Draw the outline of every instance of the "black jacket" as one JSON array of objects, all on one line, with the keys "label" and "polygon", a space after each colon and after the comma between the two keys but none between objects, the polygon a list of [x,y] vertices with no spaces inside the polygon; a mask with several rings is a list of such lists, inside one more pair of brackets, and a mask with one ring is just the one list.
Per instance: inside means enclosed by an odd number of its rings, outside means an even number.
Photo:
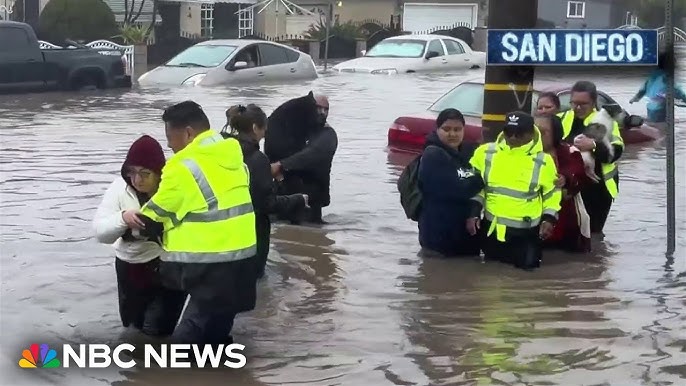
[{"label": "black jacket", "polygon": [[479,255],[479,249],[478,238],[468,235],[466,228],[466,221],[469,216],[471,205],[471,200],[483,187],[483,180],[473,172],[473,168],[469,165],[469,161],[476,147],[474,144],[464,143],[456,150],[444,145],[440,140],[435,131],[428,136],[423,154],[420,161],[418,177],[419,188],[422,193],[422,207],[418,223],[419,233],[419,241],[421,246],[448,256],[465,255]]},{"label": "black jacket", "polygon": [[302,194],[296,194],[285,196],[278,196],[276,193],[269,160],[265,154],[260,151],[258,143],[251,139],[238,137],[243,152],[244,162],[247,166],[250,174],[250,191],[256,219],[257,257],[260,262],[258,276],[262,275],[266,263],[270,242],[271,225],[269,215],[279,213],[291,213],[303,208],[306,204]]},{"label": "black jacket", "polygon": [[330,203],[330,176],[333,159],[338,145],[338,139],[335,130],[328,125],[315,129],[310,133],[306,146],[295,154],[280,160],[284,174],[285,180],[292,179],[300,180],[302,184],[302,190],[296,191],[307,193],[310,198],[310,207],[327,207]]}]

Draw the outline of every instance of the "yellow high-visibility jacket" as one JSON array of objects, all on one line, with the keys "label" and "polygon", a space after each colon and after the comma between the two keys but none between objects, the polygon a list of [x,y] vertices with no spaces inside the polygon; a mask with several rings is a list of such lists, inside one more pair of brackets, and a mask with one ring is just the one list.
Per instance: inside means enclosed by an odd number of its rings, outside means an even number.
[{"label": "yellow high-visibility jacket", "polygon": [[488,233],[489,237],[495,230],[499,241],[506,241],[506,227],[525,229],[533,228],[539,225],[544,215],[549,215],[552,222],[557,219],[562,197],[561,190],[554,186],[557,176],[557,168],[551,156],[543,151],[540,131],[536,128],[534,139],[526,145],[515,148],[508,147],[502,132],[494,142],[481,145],[475,152],[470,162],[483,178],[486,187],[473,199],[484,209],[484,218],[492,222]]},{"label": "yellow high-visibility jacket", "polygon": [[[609,163],[602,163],[601,168],[603,176],[602,177],[609,193],[614,200],[618,194],[618,186],[614,178],[618,175],[618,169],[615,162],[611,162]],[[562,121],[563,129],[563,138],[566,138],[570,135],[574,119],[574,113],[571,111],[566,111],[558,114]],[[615,145],[619,146],[623,149],[625,145],[620,132],[619,124],[614,120],[613,125],[611,139],[611,145]],[[584,125],[588,125],[598,111],[594,109],[592,113],[588,117],[584,119]]]},{"label": "yellow high-visibility jacket", "polygon": [[142,209],[142,214],[164,225],[163,247],[167,253],[162,259],[170,262],[193,263],[212,263],[236,261],[254,256],[256,251],[255,219],[249,189],[249,175],[244,164],[240,144],[234,139],[224,139],[219,133],[209,130],[200,134],[185,148],[172,156],[167,162],[163,170],[159,189]]}]

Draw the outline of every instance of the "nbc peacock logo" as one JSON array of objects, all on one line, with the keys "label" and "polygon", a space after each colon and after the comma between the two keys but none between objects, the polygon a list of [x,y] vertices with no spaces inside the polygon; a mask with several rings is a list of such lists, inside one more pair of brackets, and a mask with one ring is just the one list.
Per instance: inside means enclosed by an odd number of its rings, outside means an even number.
[{"label": "nbc peacock logo", "polygon": [[[21,358],[18,363],[21,368],[57,368],[61,365],[60,361],[57,357],[57,353],[54,349],[50,349],[47,344],[31,344],[30,348],[23,350]],[[40,362],[38,359],[40,353]]]}]

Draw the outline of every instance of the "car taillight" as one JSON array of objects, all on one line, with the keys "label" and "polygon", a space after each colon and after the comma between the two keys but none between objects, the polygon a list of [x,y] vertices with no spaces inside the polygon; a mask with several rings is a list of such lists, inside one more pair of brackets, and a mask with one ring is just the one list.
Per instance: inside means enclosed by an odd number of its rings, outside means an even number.
[{"label": "car taillight", "polygon": [[405,125],[395,122],[389,127],[388,134],[388,145],[403,148],[422,148],[425,142],[426,136],[422,134],[416,134],[410,131]]}]

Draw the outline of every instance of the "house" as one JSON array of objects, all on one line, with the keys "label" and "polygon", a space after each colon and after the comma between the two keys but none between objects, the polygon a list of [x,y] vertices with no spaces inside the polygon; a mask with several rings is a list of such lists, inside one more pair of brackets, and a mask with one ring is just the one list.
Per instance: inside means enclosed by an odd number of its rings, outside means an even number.
[{"label": "house", "polygon": [[538,0],[538,18],[545,21],[553,23],[557,28],[576,29],[600,29],[615,28],[627,24],[637,24],[636,16],[631,14],[630,9],[625,0]]},{"label": "house", "polygon": [[[414,0],[410,1],[396,0],[333,0],[334,8],[334,19],[342,23],[350,21],[357,22],[373,20],[388,24],[393,16],[400,18],[404,31],[421,32],[458,24],[467,25],[473,28],[484,23],[486,0]],[[325,20],[331,0],[273,0],[256,17],[256,29],[270,36],[291,35],[300,35],[314,23],[318,23],[320,19]],[[301,12],[300,7],[312,13]]]}]

